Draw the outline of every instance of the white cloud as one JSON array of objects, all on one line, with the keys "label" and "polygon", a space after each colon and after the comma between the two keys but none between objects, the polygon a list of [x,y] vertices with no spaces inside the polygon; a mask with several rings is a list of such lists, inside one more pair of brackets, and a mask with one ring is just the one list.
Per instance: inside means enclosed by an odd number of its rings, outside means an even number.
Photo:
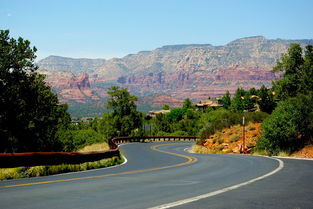
[{"label": "white cloud", "polygon": [[11,17],[13,15],[11,13],[7,13],[7,17]]}]

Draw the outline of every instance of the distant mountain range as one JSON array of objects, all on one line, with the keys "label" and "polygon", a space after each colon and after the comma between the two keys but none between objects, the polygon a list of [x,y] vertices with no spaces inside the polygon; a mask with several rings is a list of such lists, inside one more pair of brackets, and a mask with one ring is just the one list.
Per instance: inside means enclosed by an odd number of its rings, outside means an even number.
[{"label": "distant mountain range", "polygon": [[79,103],[101,102],[107,97],[106,90],[112,85],[117,85],[128,88],[132,93],[142,98],[138,104],[144,105],[148,102],[150,106],[159,106],[159,101],[172,105],[179,104],[179,101],[188,98],[196,101],[210,97],[222,96],[228,89],[232,94],[239,86],[247,89],[253,87],[258,88],[262,85],[271,86],[271,82],[280,76],[271,72],[282,53],[286,53],[291,43],[300,43],[303,47],[308,44],[313,44],[313,39],[305,40],[270,40],[260,36],[242,38],[231,42],[223,46],[213,46],[209,44],[174,45],[166,46],[150,51],[143,51],[136,54],[130,54],[122,58],[104,59],[77,59],[54,56],[50,56],[41,60],[37,63],[41,72],[47,75],[46,82],[51,85],[58,94],[61,102],[65,102],[70,104]]}]

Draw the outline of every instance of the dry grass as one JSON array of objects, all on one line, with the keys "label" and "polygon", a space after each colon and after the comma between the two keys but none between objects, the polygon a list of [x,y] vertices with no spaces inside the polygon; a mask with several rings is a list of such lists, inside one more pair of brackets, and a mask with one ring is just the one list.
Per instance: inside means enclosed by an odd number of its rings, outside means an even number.
[{"label": "dry grass", "polygon": [[192,148],[192,152],[202,154],[210,154],[215,153],[214,151],[207,148],[203,146],[199,145],[193,145]]},{"label": "dry grass", "polygon": [[311,144],[312,145],[308,145],[305,147],[296,152],[292,153],[291,157],[292,156],[293,157],[308,158],[313,158],[313,145]]},{"label": "dry grass", "polygon": [[269,156],[269,153],[267,151],[263,150],[264,151],[255,151],[251,154],[253,155],[256,155]]},{"label": "dry grass", "polygon": [[80,152],[86,152],[99,151],[103,151],[108,150],[110,149],[108,144],[106,143],[99,143],[95,144],[86,146],[83,148],[77,151]]},{"label": "dry grass", "polygon": [[280,151],[277,156],[282,157],[289,157],[290,155],[288,152]]}]

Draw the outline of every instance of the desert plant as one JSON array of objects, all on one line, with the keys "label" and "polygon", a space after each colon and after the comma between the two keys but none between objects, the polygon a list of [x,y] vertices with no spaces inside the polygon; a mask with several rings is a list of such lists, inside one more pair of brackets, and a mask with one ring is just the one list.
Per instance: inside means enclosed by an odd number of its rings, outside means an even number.
[{"label": "desert plant", "polygon": [[225,141],[224,140],[223,138],[218,138],[218,140],[217,140],[219,144],[221,144]]},{"label": "desert plant", "polygon": [[240,138],[240,136],[238,135],[236,135],[230,138],[230,142],[237,142]]},{"label": "desert plant", "polygon": [[256,128],[254,124],[250,123],[249,123],[247,127],[248,132],[249,131],[256,130]]},{"label": "desert plant", "polygon": [[224,148],[224,146],[220,144],[220,146],[219,144],[216,148],[217,151],[222,151]]}]

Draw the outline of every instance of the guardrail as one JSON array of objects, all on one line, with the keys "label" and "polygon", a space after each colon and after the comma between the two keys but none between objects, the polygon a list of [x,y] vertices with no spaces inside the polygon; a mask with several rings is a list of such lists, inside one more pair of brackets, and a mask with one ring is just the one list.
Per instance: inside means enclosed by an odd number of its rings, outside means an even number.
[{"label": "guardrail", "polygon": [[[161,141],[194,141],[199,137],[191,136],[145,136],[141,137],[115,137],[109,140],[109,145],[111,149],[115,149],[118,144],[127,143],[138,142],[142,142]],[[111,146],[112,144],[112,148]]]},{"label": "guardrail", "polygon": [[100,160],[106,158],[110,158],[116,156],[120,156],[120,153],[118,144],[126,143],[139,142],[164,141],[196,141],[197,137],[168,136],[146,136],[144,137],[115,137],[108,140],[110,150],[105,151],[91,152],[37,152],[15,153],[0,153],[0,168],[7,168],[23,166],[51,165],[64,164],[75,164],[94,161]]}]

